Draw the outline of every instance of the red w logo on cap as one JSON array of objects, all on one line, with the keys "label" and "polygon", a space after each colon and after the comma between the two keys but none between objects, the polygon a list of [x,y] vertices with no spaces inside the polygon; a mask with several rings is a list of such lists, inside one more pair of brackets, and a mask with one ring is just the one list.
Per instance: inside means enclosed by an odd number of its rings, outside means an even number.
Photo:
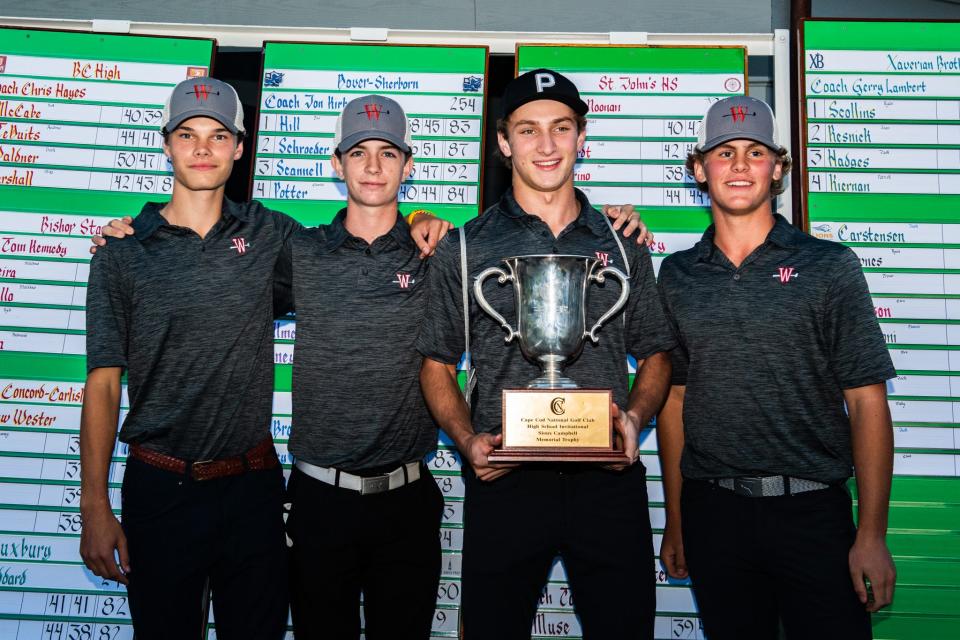
[{"label": "red w logo on cap", "polygon": [[380,116],[382,112],[382,106],[378,104],[373,103],[369,103],[364,105],[364,110],[367,116],[368,120],[379,120]]},{"label": "red w logo on cap", "polygon": [[741,105],[730,107],[731,116],[734,122],[744,122],[747,114],[746,107]]},{"label": "red w logo on cap", "polygon": [[[210,86],[203,84],[195,84],[193,92],[188,92],[196,96],[198,102],[206,101],[209,97],[210,93]],[[216,92],[218,96],[220,92]]]}]

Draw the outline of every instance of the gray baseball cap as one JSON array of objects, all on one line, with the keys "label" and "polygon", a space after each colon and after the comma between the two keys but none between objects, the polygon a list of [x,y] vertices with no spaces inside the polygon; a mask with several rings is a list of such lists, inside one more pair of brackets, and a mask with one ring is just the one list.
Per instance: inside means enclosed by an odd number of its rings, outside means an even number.
[{"label": "gray baseball cap", "polygon": [[396,101],[381,95],[365,95],[350,101],[344,108],[337,120],[334,141],[335,149],[342,153],[367,140],[374,139],[389,142],[405,153],[412,153],[412,143],[409,123],[403,110]]},{"label": "gray baseball cap", "polygon": [[726,142],[739,139],[745,139],[758,142],[778,152],[786,149],[779,143],[774,113],[769,105],[761,100],[746,96],[734,96],[719,101],[710,106],[702,122],[696,149],[701,152],[706,152]]},{"label": "gray baseball cap", "polygon": [[239,97],[232,86],[222,81],[208,77],[198,77],[185,80],[176,85],[167,100],[164,108],[161,132],[170,133],[188,119],[202,116],[215,119],[236,135],[244,135],[243,110]]}]

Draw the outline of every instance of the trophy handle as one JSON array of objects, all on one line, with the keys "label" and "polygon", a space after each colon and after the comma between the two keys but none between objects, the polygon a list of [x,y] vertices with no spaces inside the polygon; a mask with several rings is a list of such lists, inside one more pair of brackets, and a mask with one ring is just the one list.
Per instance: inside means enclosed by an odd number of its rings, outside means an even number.
[{"label": "trophy handle", "polygon": [[590,275],[588,279],[601,284],[605,281],[605,275],[611,275],[617,279],[621,285],[621,292],[619,298],[609,310],[604,314],[600,318],[590,330],[584,333],[584,337],[589,337],[595,344],[599,340],[596,333],[607,320],[619,311],[625,304],[628,298],[630,291],[630,286],[627,276],[620,270],[614,267],[605,267],[598,272]]},{"label": "trophy handle", "polygon": [[498,282],[502,284],[515,281],[514,276],[509,274],[499,267],[490,267],[479,274],[476,278],[474,284],[474,294],[480,307],[487,313],[500,323],[501,327],[507,331],[507,335],[505,342],[510,343],[514,337],[519,337],[518,332],[513,329],[502,315],[499,313],[488,303],[483,294],[482,287],[485,280],[494,275],[498,275]]}]

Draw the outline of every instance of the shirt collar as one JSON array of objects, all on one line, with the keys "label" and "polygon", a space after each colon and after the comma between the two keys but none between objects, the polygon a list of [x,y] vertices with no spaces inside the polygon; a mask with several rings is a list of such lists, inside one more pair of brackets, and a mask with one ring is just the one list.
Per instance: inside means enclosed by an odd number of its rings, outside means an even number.
[{"label": "shirt collar", "polygon": [[403,250],[411,250],[416,248],[416,244],[411,235],[411,229],[404,216],[398,210],[396,221],[388,234]]},{"label": "shirt collar", "polygon": [[[797,234],[802,233],[792,225],[780,214],[773,214],[774,220],[774,225],[765,239],[765,243],[771,243],[782,248],[790,249],[796,247]],[[696,245],[699,261],[709,260],[713,254],[715,247],[715,225],[711,224]]]},{"label": "shirt collar", "polygon": [[[142,241],[150,237],[156,230],[165,225],[170,225],[160,212],[167,203],[146,202],[140,213],[134,220],[132,224],[135,237]],[[252,203],[240,204],[236,203],[224,197],[220,216],[225,219],[232,218],[245,222],[249,220],[249,209]]]},{"label": "shirt collar", "polygon": [[132,225],[135,237],[142,241],[148,238],[161,226],[168,223],[159,212],[166,203],[146,202],[139,215],[134,218]]},{"label": "shirt collar", "polygon": [[[575,188],[575,193],[579,206],[579,214],[572,224],[576,227],[586,226],[596,237],[605,237],[609,232],[609,228],[603,218],[603,214],[594,209],[583,192]],[[501,199],[499,210],[509,218],[518,219],[531,218],[541,220],[537,216],[527,213],[515,199],[512,188],[508,188]]]},{"label": "shirt collar", "polygon": [[796,247],[798,238],[803,232],[798,229],[788,222],[784,217],[779,214],[774,214],[775,223],[766,240],[782,248],[790,249]]},{"label": "shirt collar", "polygon": [[[343,207],[336,215],[328,226],[326,248],[328,252],[336,251],[347,239],[353,237],[345,227],[345,220],[347,213],[347,208]],[[386,235],[393,239],[402,249],[412,249],[416,246],[410,234],[410,228],[402,214],[398,211],[394,225]]]},{"label": "shirt collar", "polygon": [[332,252],[341,246],[349,235],[345,227],[344,222],[347,210],[345,206],[338,212],[328,226],[326,247],[327,251]]}]

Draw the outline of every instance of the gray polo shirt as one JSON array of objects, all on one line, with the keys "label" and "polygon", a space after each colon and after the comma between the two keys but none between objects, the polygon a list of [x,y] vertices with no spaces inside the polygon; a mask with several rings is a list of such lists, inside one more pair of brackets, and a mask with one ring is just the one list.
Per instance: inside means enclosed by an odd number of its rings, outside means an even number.
[{"label": "gray polo shirt", "polygon": [[686,386],[683,416],[686,440],[680,467],[685,477],[700,479],[754,475],[780,474],[826,482],[839,482],[851,476],[852,458],[850,425],[844,406],[842,390],[882,382],[895,376],[858,258],[848,247],[806,235],[777,214],[775,224],[765,241],[736,268],[714,244],[714,227],[709,228],[695,247],[669,256],[660,269],[660,286],[665,309],[681,345],[673,353],[673,384]]},{"label": "gray polo shirt", "polygon": [[92,259],[87,294],[87,368],[120,367],[127,369],[130,408],[119,435],[122,442],[143,444],[153,450],[187,460],[202,460],[237,455],[269,436],[274,377],[272,332],[274,268],[284,242],[300,224],[255,202],[237,204],[225,199],[221,218],[203,239],[190,229],[169,224],[160,213],[163,204],[148,203],[134,221],[135,235],[119,240],[111,239]]},{"label": "gray polo shirt", "polygon": [[[293,301],[298,316],[292,388],[293,425],[288,449],[299,459],[320,466],[333,466],[349,472],[377,472],[422,458],[437,445],[437,429],[427,409],[419,385],[420,358],[413,343],[425,313],[428,262],[419,259],[419,251],[410,236],[410,228],[399,213],[391,230],[370,244],[350,234],[344,226],[345,208],[329,224],[295,233],[280,265],[292,265]],[[277,275],[281,286],[288,276]]]},{"label": "gray polo shirt", "polygon": [[[626,270],[612,230],[579,190],[580,215],[555,238],[545,221],[522,210],[509,190],[498,203],[466,225],[470,304],[471,349],[478,380],[472,408],[475,432],[499,432],[501,428],[501,389],[523,387],[539,375],[540,368],[523,357],[516,340],[505,345],[505,331],[477,305],[472,292],[473,280],[485,268],[500,265],[504,257],[534,254],[604,255],[609,265]],[[600,330],[598,345],[587,340],[581,355],[564,370],[580,386],[613,389],[616,404],[626,408],[628,397],[627,353],[639,359],[673,348],[675,343],[661,308],[648,249],[631,241],[622,242],[630,262],[631,292],[625,309],[626,326],[620,312]],[[464,350],[464,336],[459,233],[450,233],[440,242],[433,260],[428,311],[416,345],[424,356],[448,364],[457,363]],[[512,285],[499,286],[495,277],[485,282],[484,296],[514,327],[516,315]],[[588,320],[593,322],[617,301],[620,285],[611,279],[603,286],[590,285]]]}]

